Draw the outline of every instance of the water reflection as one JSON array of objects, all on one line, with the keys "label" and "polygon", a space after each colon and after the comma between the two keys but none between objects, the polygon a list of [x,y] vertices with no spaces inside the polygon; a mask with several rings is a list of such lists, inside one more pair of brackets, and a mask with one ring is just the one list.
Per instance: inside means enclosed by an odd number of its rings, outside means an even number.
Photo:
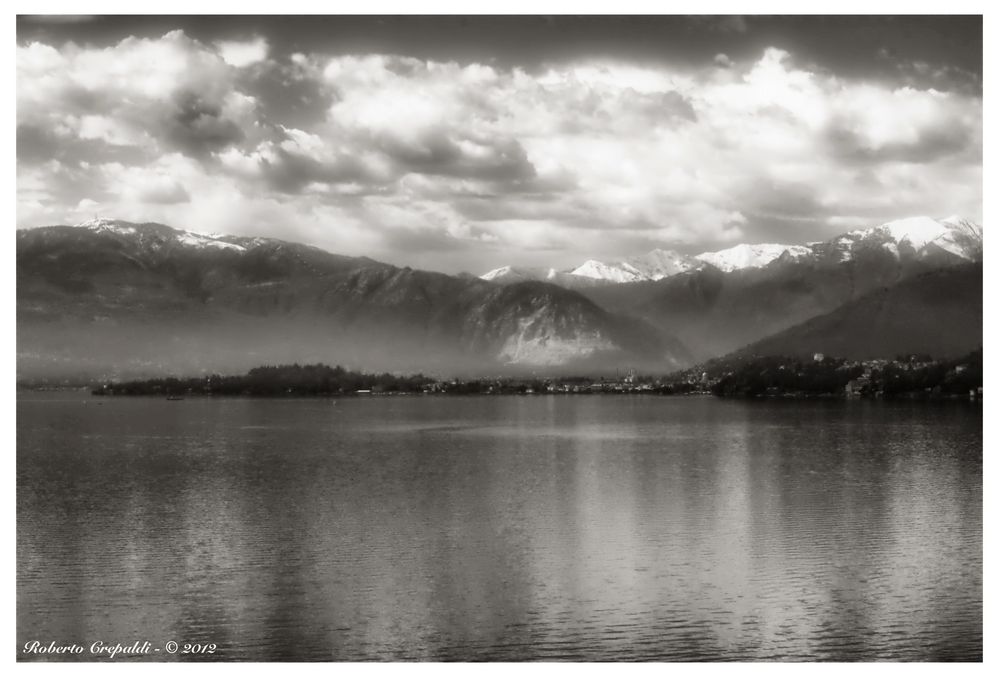
[{"label": "water reflection", "polygon": [[855,660],[981,660],[981,409],[953,406],[856,402],[745,403],[693,398],[591,397],[391,398],[343,400],[184,400],[114,399],[98,407],[90,399],[48,395],[18,402],[18,641],[209,641],[221,646],[214,659],[261,660]]}]

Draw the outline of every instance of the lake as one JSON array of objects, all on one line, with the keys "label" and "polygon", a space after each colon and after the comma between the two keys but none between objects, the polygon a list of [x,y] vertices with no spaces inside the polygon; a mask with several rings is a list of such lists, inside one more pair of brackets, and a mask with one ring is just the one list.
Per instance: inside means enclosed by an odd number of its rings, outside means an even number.
[{"label": "lake", "polygon": [[614,396],[378,396],[332,399],[97,398],[81,393],[19,393],[17,410],[17,659],[74,660],[72,656],[24,655],[24,643],[204,643],[218,646],[211,656],[151,655],[130,660],[474,661],[569,660],[709,661],[714,660],[982,660],[982,410],[980,404],[858,401],[739,401],[700,397]]}]

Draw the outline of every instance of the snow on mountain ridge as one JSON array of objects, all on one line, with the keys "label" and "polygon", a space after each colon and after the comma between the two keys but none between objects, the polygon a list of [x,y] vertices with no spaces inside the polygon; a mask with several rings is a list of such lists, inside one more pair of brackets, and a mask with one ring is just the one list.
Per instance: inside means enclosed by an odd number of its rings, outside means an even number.
[{"label": "snow on mountain ridge", "polygon": [[105,218],[95,218],[79,223],[75,227],[88,229],[97,232],[111,232],[121,234],[134,234],[136,231],[135,227],[124,222]]},{"label": "snow on mountain ridge", "polygon": [[479,276],[482,280],[493,281],[530,280],[550,280],[554,279],[558,276],[558,272],[553,268],[509,266],[502,266],[502,267],[491,270]]},{"label": "snow on mountain ridge", "polygon": [[[980,255],[982,243],[982,227],[969,220],[955,215],[941,220],[923,216],[906,218],[888,222],[871,228],[855,230],[838,237],[834,241],[843,251],[843,261],[850,258],[852,249],[857,243],[877,239],[886,239],[885,248],[900,256],[898,245],[907,244],[920,255],[926,255],[931,245],[964,259],[973,259]],[[888,247],[889,243],[895,246]]]},{"label": "snow on mountain ridge", "polygon": [[641,279],[639,272],[632,266],[625,264],[609,264],[593,259],[589,259],[569,274],[594,279],[611,281],[619,283],[632,282]]},{"label": "snow on mountain ridge", "polygon": [[619,283],[642,281],[656,281],[701,268],[706,264],[714,266],[727,273],[738,269],[763,267],[786,253],[795,258],[809,255],[813,251],[808,247],[800,245],[762,244],[754,245],[743,244],[715,252],[707,252],[691,257],[674,251],[658,249],[618,262],[607,263],[592,259],[573,270],[570,274],[590,278]]},{"label": "snow on mountain ridge", "polygon": [[901,219],[885,223],[870,229],[850,232],[865,237],[873,233],[882,233],[888,235],[897,243],[908,241],[914,249],[920,249],[930,242],[945,234],[949,229],[947,225],[928,217],[920,216]]},{"label": "snow on mountain ridge", "polygon": [[[571,270],[560,271],[555,268],[504,266],[481,275],[480,279],[505,283],[534,280],[552,283],[569,288],[599,284],[656,281],[710,265],[726,273],[747,268],[762,268],[785,255],[797,260],[804,257],[834,257],[828,260],[843,262],[851,260],[863,247],[876,246],[898,258],[913,250],[920,257],[932,256],[941,250],[966,260],[980,260],[982,253],[982,227],[958,214],[941,219],[919,216],[898,219],[868,228],[854,230],[822,242],[812,242],[807,245],[765,244],[741,244],[723,250],[688,256],[671,250],[657,249],[625,259],[607,262],[591,259]],[[136,224],[109,218],[94,218],[75,225],[81,228],[127,236],[143,235],[151,228],[159,237],[166,236],[181,246],[202,249],[210,248],[240,252],[255,248],[267,240],[263,238],[247,238],[213,234],[207,235],[171,228],[158,224]]]},{"label": "snow on mountain ridge", "polygon": [[[174,234],[176,242],[184,246],[196,248],[212,248],[236,251],[246,251],[246,247],[223,240],[221,235],[203,235],[189,231],[169,228]],[[138,232],[135,225],[124,221],[105,218],[94,218],[74,225],[78,228],[84,228],[96,232],[104,232],[122,235],[134,235]]]},{"label": "snow on mountain ridge", "polygon": [[177,241],[183,245],[200,248],[208,247],[222,249],[227,249],[235,251],[246,251],[245,247],[235,244],[210,237],[187,231],[182,231],[180,235],[177,237]]},{"label": "snow on mountain ridge", "polygon": [[647,253],[629,258],[624,263],[639,274],[644,280],[658,280],[691,270],[700,267],[699,263],[690,257],[671,250],[655,249]]},{"label": "snow on mountain ridge", "polygon": [[479,276],[482,280],[492,280],[504,277],[513,273],[515,268],[511,266],[502,266],[502,267],[491,270]]},{"label": "snow on mountain ridge", "polygon": [[668,250],[658,249],[617,262],[606,262],[590,259],[571,271],[570,275],[611,283],[624,283],[649,280],[659,280],[709,264],[726,273],[744,269],[765,267],[784,256],[797,259],[819,256],[831,246],[838,262],[853,260],[857,244],[871,241],[897,258],[901,256],[899,245],[906,243],[920,255],[926,256],[930,244],[963,259],[973,259],[981,255],[982,228],[959,215],[937,220],[923,215],[895,220],[869,228],[855,230],[825,241],[810,242],[805,245],[793,245],[769,243],[757,244],[740,244],[720,251],[706,252],[690,257]]},{"label": "snow on mountain ridge", "polygon": [[799,245],[767,244],[741,244],[730,248],[714,252],[706,252],[693,257],[726,272],[731,272],[739,269],[764,267],[788,252],[794,259],[813,253],[810,247]]}]

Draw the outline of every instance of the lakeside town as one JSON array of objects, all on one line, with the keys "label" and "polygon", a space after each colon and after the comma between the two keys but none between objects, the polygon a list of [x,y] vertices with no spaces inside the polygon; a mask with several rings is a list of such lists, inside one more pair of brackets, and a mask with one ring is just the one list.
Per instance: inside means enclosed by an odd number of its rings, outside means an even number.
[{"label": "lakeside town", "polygon": [[91,393],[100,396],[131,395],[156,395],[174,398],[193,396],[363,396],[412,394],[469,395],[608,394],[709,395],[725,397],[787,397],[975,399],[982,398],[982,349],[956,360],[940,361],[924,355],[899,356],[891,360],[852,361],[816,353],[809,359],[786,357],[744,357],[716,360],[681,372],[665,375],[640,374],[633,370],[615,376],[506,376],[444,379],[423,375],[369,374],[320,364],[257,367],[240,376],[213,375],[188,378],[171,377],[119,382],[107,381],[91,387]]}]

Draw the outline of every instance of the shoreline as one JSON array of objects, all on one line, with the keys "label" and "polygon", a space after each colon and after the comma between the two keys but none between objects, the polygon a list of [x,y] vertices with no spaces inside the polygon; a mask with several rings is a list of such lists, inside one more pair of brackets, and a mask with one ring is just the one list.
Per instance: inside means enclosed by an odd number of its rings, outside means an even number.
[{"label": "shoreline", "polygon": [[287,400],[354,400],[412,397],[486,397],[625,396],[667,398],[707,398],[730,401],[816,401],[869,402],[873,401],[894,402],[951,402],[982,403],[985,397],[951,394],[943,395],[939,394],[931,395],[916,394],[885,397],[864,396],[852,397],[836,394],[776,394],[754,395],[719,395],[709,392],[699,392],[665,393],[646,390],[618,391],[613,390],[570,392],[393,392],[369,393],[307,393],[299,392],[280,394],[231,393],[186,393],[171,395],[160,393],[93,393],[90,388],[70,387],[23,388],[19,387],[16,393],[75,393],[86,394],[88,400],[138,399],[172,401],[222,399]]}]

